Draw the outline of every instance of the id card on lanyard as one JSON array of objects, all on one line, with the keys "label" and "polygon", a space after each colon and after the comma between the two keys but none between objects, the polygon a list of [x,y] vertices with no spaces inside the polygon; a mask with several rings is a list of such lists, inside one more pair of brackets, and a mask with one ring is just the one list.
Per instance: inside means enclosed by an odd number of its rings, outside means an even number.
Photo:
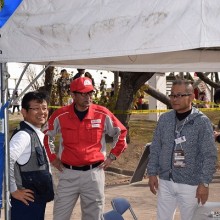
[{"label": "id card on lanyard", "polygon": [[185,155],[183,150],[182,149],[180,150],[174,150],[174,164],[173,162],[174,167],[181,167],[179,168],[184,167],[186,166],[185,161]]},{"label": "id card on lanyard", "polygon": [[[176,132],[175,144],[175,148],[173,154],[173,166],[177,168],[181,168],[186,166],[185,159],[185,155],[184,151],[182,147],[182,143],[186,142],[186,140],[185,136],[181,136],[181,132],[184,126],[187,119],[187,117],[184,121],[182,126],[180,130],[178,132],[177,127],[176,125],[176,127],[175,134]],[[177,149],[177,148],[180,144],[180,149]]]}]

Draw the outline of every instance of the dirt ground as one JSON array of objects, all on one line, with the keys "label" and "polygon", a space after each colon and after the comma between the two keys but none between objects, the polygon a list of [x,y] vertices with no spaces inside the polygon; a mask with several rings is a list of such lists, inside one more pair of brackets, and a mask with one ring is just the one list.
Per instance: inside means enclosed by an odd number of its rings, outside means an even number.
[{"label": "dirt ground", "polygon": [[[146,144],[150,142],[151,142],[151,138],[153,134],[152,131],[156,124],[156,122],[151,122],[147,120],[146,114],[135,114],[131,116],[130,123],[130,131],[131,141],[128,145],[127,149],[118,157],[116,161],[113,162],[109,170],[113,170],[113,173],[109,172],[106,172],[106,185],[121,184],[125,184],[130,182],[131,177],[136,169],[139,161],[145,149]],[[118,173],[126,174],[124,175],[115,175]],[[149,133],[148,131],[149,128]]]}]

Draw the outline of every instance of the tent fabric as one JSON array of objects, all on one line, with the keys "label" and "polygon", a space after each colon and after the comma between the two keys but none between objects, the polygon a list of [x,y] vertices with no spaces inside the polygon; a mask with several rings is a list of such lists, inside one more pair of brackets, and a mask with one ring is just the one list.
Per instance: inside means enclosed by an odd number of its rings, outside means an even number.
[{"label": "tent fabric", "polygon": [[68,61],[68,60],[52,62],[51,65],[63,66],[68,67],[73,65],[79,68],[88,69],[102,69],[111,71],[115,70],[128,71],[137,72],[135,71],[152,72],[167,72],[178,71],[182,72],[186,71],[191,72],[197,71],[198,72],[219,72],[220,68],[220,56],[219,51],[199,50],[185,50],[187,51],[170,52],[164,53],[148,54],[129,56],[102,58],[90,59],[78,60],[74,60]]},{"label": "tent fabric", "polygon": [[95,0],[91,1],[83,0],[66,1],[54,0],[44,0],[40,1],[30,0],[23,0],[14,13],[7,22],[0,30],[1,37],[0,42],[0,62],[27,62],[39,64],[45,64],[53,60],[53,65],[72,66],[83,66],[95,69],[101,69],[143,71],[175,71],[182,70],[189,71],[216,70],[220,68],[218,50],[200,50],[197,48],[218,48],[220,45],[220,30],[219,26],[220,20],[220,5],[219,0],[183,0],[185,1],[177,0],[147,0],[125,0]]}]

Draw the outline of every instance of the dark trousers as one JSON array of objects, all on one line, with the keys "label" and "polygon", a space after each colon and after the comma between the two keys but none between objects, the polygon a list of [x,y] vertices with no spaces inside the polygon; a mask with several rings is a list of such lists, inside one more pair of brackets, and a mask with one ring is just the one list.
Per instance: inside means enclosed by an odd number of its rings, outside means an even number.
[{"label": "dark trousers", "polygon": [[13,112],[14,114],[16,107],[19,113],[20,111],[20,106],[18,105],[13,105],[13,111],[12,114]]},{"label": "dark trousers", "polygon": [[11,220],[44,220],[44,216],[45,212],[46,204],[45,202],[39,203],[33,202],[29,202],[29,206],[26,205],[22,202],[18,200],[11,197],[11,206],[12,204],[11,213]]}]

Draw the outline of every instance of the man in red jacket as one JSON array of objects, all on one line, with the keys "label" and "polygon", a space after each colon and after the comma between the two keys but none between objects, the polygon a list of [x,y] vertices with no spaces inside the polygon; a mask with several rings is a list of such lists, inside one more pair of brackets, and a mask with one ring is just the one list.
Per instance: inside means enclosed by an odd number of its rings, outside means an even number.
[{"label": "man in red jacket", "polygon": [[[126,140],[126,129],[114,115],[107,109],[103,106],[92,104],[92,97],[94,93],[94,88],[91,79],[83,76],[72,81],[70,88],[71,93],[74,101],[71,105],[65,106],[57,110],[52,114],[45,127],[45,137],[44,142],[48,156],[51,162],[60,172],[59,181],[55,197],[54,210],[54,220],[69,220],[71,216],[74,206],[80,196],[80,200],[83,220],[99,220],[103,219],[104,196],[104,186],[105,182],[104,169],[110,165],[127,147]],[[60,142],[59,151],[57,155],[53,152],[53,144],[51,141],[58,133],[60,136]],[[113,144],[110,153],[106,157],[106,148],[105,135],[107,134],[113,138]]]}]

